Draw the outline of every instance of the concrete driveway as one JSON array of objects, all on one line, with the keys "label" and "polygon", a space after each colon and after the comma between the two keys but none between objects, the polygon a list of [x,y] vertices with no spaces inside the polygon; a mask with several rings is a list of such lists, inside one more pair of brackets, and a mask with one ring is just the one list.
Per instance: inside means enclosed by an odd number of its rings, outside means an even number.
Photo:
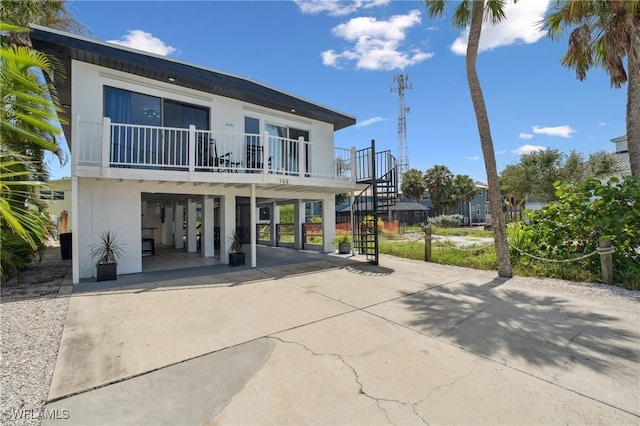
[{"label": "concrete driveway", "polygon": [[380,267],[327,255],[310,261],[196,278],[155,282],[73,294],[46,409],[67,411],[69,419],[46,421],[42,424],[147,424],[152,425],[291,424],[640,424],[640,299],[636,293],[531,279],[500,280],[492,273],[435,265],[382,256]]}]

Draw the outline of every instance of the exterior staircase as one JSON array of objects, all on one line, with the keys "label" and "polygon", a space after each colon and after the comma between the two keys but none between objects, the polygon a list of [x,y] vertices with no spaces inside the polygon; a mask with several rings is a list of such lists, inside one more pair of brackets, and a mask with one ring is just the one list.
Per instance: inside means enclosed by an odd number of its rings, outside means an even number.
[{"label": "exterior staircase", "polygon": [[356,151],[356,160],[357,182],[369,185],[353,200],[352,209],[353,248],[357,253],[366,255],[368,260],[377,266],[379,258],[378,237],[379,218],[388,217],[390,208],[398,202],[398,174],[396,158],[388,151],[375,152],[375,141],[371,140],[371,147]]}]

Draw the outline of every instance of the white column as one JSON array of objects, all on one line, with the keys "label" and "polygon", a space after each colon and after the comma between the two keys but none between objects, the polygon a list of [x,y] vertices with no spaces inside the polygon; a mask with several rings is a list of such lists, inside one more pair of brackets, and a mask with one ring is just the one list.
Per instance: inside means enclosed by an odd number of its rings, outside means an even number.
[{"label": "white column", "polygon": [[174,241],[174,205],[173,204],[164,206],[165,214],[165,221],[163,225],[164,230],[163,235],[163,239],[162,243],[168,246],[173,245]]},{"label": "white column", "polygon": [[257,241],[256,228],[257,221],[256,220],[256,212],[257,208],[256,201],[256,191],[255,184],[251,184],[250,205],[250,228],[251,260],[251,267],[254,268],[256,267],[256,252],[257,254],[256,245]]},{"label": "white column", "polygon": [[195,253],[197,250],[197,240],[196,217],[197,217],[196,213],[197,207],[196,202],[192,199],[188,199],[187,204],[187,244],[187,252],[191,253]]},{"label": "white column", "polygon": [[222,263],[228,264],[229,262],[228,256],[230,240],[235,232],[236,224],[236,197],[233,195],[220,196],[220,228],[221,236],[220,234],[221,257],[220,259]]},{"label": "white column", "polygon": [[211,196],[203,196],[201,238],[202,255],[205,257],[212,257],[215,255],[214,248],[214,198]]},{"label": "white column", "polygon": [[355,244],[353,243],[355,239],[355,229],[353,221],[353,205],[355,198],[355,194],[353,191],[349,193],[349,203],[350,207],[349,216],[349,221],[351,229],[352,252],[352,253],[355,257],[356,254],[355,249]]},{"label": "white column", "polygon": [[305,222],[305,201],[301,200],[297,200],[294,204],[294,234],[295,232],[294,241],[294,249],[302,249],[302,226]]},{"label": "white column", "polygon": [[324,246],[323,251],[327,253],[335,251],[333,242],[335,238],[335,224],[336,220],[335,205],[335,196],[330,196],[323,199],[322,206],[323,234],[323,244]]},{"label": "white column", "polygon": [[174,247],[177,249],[184,249],[183,232],[184,210],[184,206],[180,204],[176,204],[175,209],[175,224]]},{"label": "white column", "polygon": [[280,222],[279,207],[276,202],[272,202],[270,208],[270,237],[271,245],[275,247],[277,244],[277,235],[276,231],[277,225]]},{"label": "white column", "polygon": [[[79,230],[80,232],[79,223],[79,218],[81,213],[79,210],[78,176],[71,176],[72,192],[71,194],[72,198],[72,207],[71,205],[72,223],[71,227],[72,229],[72,280],[73,284],[79,284]],[[90,210],[85,213],[91,214]]]}]

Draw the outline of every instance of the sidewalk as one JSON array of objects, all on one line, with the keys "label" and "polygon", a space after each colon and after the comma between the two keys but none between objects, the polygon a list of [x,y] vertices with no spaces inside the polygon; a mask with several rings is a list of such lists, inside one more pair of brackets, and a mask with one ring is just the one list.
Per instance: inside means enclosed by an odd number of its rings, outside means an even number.
[{"label": "sidewalk", "polygon": [[598,286],[582,286],[558,281],[526,278],[500,279],[491,273],[382,256],[379,267],[351,260],[332,259],[316,268],[314,263],[267,267],[211,276],[207,282],[153,285],[149,283],[72,295],[47,408],[70,414],[66,420],[46,420],[43,424],[531,424],[640,424],[640,299],[637,293]]}]

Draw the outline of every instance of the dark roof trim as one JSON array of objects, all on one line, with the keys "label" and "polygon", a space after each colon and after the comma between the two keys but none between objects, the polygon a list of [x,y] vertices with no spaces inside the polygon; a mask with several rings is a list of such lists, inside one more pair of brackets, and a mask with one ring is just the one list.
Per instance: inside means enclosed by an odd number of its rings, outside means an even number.
[{"label": "dark roof trim", "polygon": [[[48,28],[31,24],[31,38],[34,48],[56,57],[66,69],[67,77],[71,74],[70,65],[72,59],[196,90],[230,98],[266,108],[332,124],[335,131],[353,125],[357,121],[354,117],[273,88],[249,79],[165,57]],[[69,105],[70,99],[70,84],[66,83],[57,87],[61,102]]]}]

